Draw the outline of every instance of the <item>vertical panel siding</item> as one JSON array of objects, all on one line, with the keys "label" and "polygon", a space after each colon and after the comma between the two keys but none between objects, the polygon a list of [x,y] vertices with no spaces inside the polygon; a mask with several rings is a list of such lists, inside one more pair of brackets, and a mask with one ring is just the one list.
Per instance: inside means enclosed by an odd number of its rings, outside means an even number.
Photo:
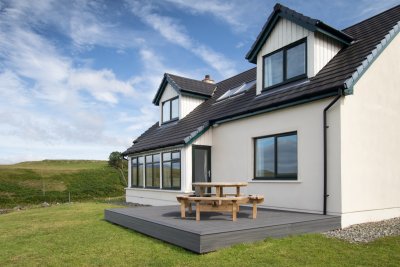
[{"label": "vertical panel siding", "polygon": [[184,96],[181,96],[180,99],[180,118],[183,118],[193,110],[199,105],[204,102],[204,100],[196,98]]},{"label": "vertical panel siding", "polygon": [[314,68],[313,72],[315,76],[334,56],[339,52],[342,47],[340,43],[322,34],[317,32],[316,34],[315,32],[314,45]]}]

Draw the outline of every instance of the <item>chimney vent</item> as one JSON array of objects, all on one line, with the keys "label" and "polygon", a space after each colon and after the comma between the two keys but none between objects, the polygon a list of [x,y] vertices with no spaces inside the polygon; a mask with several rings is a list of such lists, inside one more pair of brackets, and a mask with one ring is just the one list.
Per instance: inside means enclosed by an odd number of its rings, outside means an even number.
[{"label": "chimney vent", "polygon": [[205,77],[202,81],[207,83],[214,84],[214,80],[213,80],[209,77],[211,76],[207,74],[206,76],[205,74]]}]

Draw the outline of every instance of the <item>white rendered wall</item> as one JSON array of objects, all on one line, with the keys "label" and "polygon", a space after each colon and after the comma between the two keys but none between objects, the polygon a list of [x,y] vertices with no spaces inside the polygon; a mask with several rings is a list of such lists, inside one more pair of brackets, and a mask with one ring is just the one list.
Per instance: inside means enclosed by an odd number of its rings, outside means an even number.
[{"label": "white rendered wall", "polygon": [[263,76],[263,56],[292,43],[307,37],[307,73],[308,77],[313,77],[338,53],[341,48],[341,44],[331,38],[328,37],[317,32],[315,33],[308,30],[284,18],[280,18],[263,46],[257,56],[257,94],[261,93]]},{"label": "white rendered wall", "polygon": [[180,98],[180,119],[184,118],[184,117],[192,111],[199,105],[204,102],[204,101],[205,100],[192,97],[184,96],[181,95]]},{"label": "white rendered wall", "polygon": [[[263,206],[278,209],[294,210],[315,213],[322,213],[323,209],[323,125],[323,110],[333,98],[322,100],[242,119],[222,124],[213,128],[212,165],[212,175],[213,181],[229,182],[236,181],[249,181],[249,186],[243,190],[245,194],[262,194],[266,197]],[[253,181],[254,174],[254,147],[253,138],[268,135],[297,131],[298,139],[298,181]],[[340,133],[340,122],[339,105],[335,105],[331,109],[328,116],[329,130],[329,167],[328,172],[329,178],[328,191],[329,195],[328,214],[339,214],[341,210],[340,199],[340,136],[336,133]]]},{"label": "white rendered wall", "polygon": [[372,64],[366,72],[354,86],[354,94],[345,97],[341,111],[342,123],[341,133],[342,137],[342,187],[343,203],[342,226],[370,221],[380,220],[393,217],[400,216],[400,75],[400,35],[397,36]]}]

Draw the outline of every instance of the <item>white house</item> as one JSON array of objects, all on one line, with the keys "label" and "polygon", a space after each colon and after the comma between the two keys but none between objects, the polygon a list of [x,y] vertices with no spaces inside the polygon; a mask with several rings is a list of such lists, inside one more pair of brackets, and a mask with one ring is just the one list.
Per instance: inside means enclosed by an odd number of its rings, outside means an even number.
[{"label": "white house", "polygon": [[192,191],[192,181],[245,181],[249,183],[246,194],[263,194],[265,198],[264,206],[268,208],[337,215],[342,217],[342,226],[400,216],[400,36],[400,5],[345,29],[338,30],[316,19],[307,17],[277,3],[246,57],[256,67],[215,84],[208,75],[203,81],[165,74],[153,102],[160,107],[160,120],[134,141],[132,146],[123,153],[129,159],[129,185],[126,191],[126,201],[155,205],[177,204],[175,197],[178,193]]}]

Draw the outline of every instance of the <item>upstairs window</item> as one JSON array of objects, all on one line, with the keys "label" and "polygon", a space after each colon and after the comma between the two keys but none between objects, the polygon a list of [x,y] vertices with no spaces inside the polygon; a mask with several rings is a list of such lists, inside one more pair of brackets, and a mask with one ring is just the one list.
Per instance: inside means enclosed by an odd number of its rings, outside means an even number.
[{"label": "upstairs window", "polygon": [[268,89],[284,83],[296,80],[302,78],[306,78],[306,40],[304,39],[289,45],[279,50],[267,55],[263,59],[263,88]]},{"label": "upstairs window", "polygon": [[179,99],[180,98],[176,97],[162,103],[162,123],[165,123],[170,121],[177,120],[179,116]]},{"label": "upstairs window", "polygon": [[218,101],[229,98],[230,97],[238,95],[247,91],[256,83],[256,80],[255,80],[248,82],[244,83],[239,86],[234,88],[227,91],[221,96],[216,100]]}]

